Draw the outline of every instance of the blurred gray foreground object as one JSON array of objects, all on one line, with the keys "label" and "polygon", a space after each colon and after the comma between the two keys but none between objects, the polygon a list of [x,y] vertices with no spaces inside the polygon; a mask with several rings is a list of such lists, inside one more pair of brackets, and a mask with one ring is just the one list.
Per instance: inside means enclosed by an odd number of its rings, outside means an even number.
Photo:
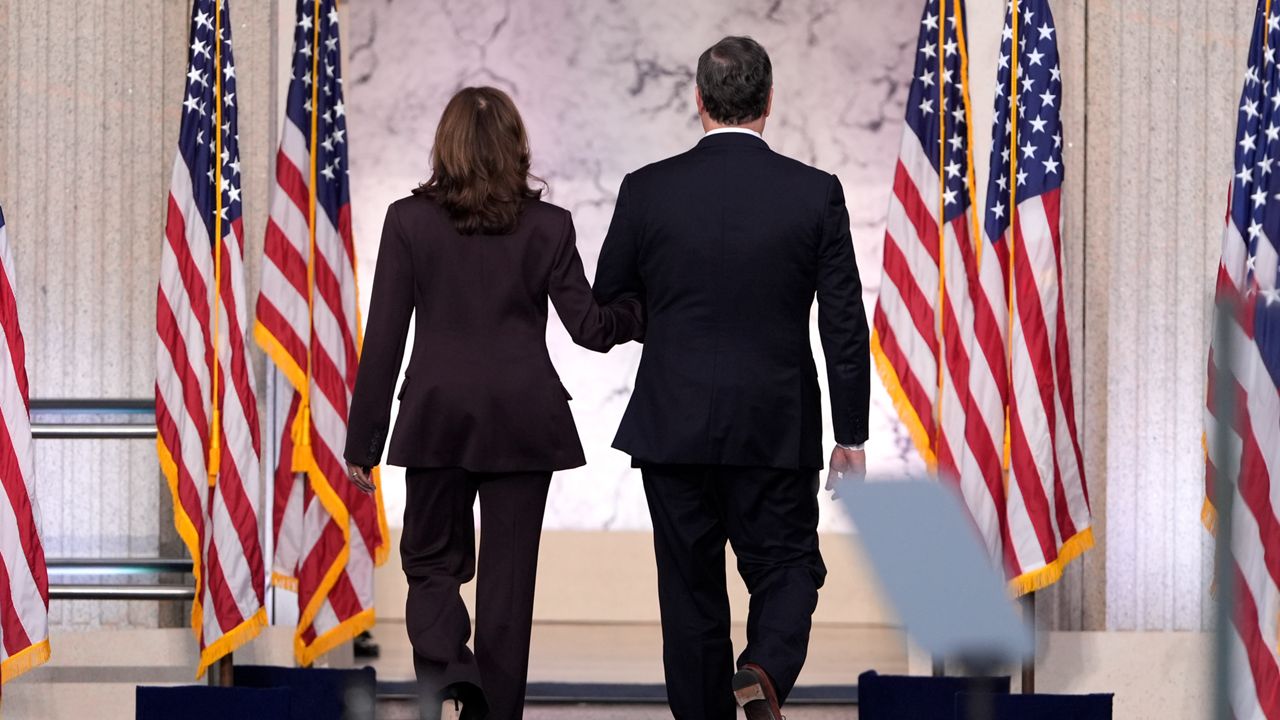
[{"label": "blurred gray foreground object", "polygon": [[863,547],[871,559],[882,589],[914,643],[932,655],[962,662],[975,668],[1028,660],[1034,655],[1034,637],[1010,599],[1003,578],[991,561],[955,490],[932,480],[896,480],[842,483],[839,488],[840,499],[855,524]]}]

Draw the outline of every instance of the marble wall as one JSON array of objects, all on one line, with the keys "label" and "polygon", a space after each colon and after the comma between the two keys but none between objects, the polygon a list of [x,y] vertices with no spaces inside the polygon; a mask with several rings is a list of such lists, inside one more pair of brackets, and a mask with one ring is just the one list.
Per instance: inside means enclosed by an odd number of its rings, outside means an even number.
[{"label": "marble wall", "polygon": [[[774,112],[764,134],[774,149],[839,175],[847,194],[868,312],[874,304],[880,276],[880,247],[892,168],[897,155],[905,97],[904,70],[913,53],[920,6],[907,2],[689,2],[677,0],[638,2],[562,1],[526,3],[497,0],[429,2],[354,0],[349,4],[347,90],[349,94],[354,221],[362,278],[371,278],[385,206],[427,177],[432,136],[443,105],[463,85],[489,84],[508,91],[518,104],[530,131],[535,173],[548,180],[551,201],[572,210],[587,272],[591,276],[623,174],[691,147],[702,135],[693,101],[695,61],[702,50],[726,34],[751,34],[770,50],[775,76]],[[640,348],[629,344],[604,357],[573,346],[557,321],[548,332],[552,357],[574,399],[572,404],[589,458],[588,467],[557,475],[548,510],[547,527],[566,529],[632,529],[649,527],[642,488],[625,455],[608,448],[627,399]],[[877,381],[868,454],[872,472],[919,470],[919,462]],[[397,475],[388,471],[388,509],[395,523],[403,502]],[[824,508],[823,527],[847,526],[830,506]]]}]

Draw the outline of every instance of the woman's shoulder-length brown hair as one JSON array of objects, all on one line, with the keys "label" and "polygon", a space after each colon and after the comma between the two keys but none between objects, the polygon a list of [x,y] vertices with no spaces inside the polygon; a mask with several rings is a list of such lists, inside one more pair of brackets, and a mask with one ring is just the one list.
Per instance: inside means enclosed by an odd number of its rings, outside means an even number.
[{"label": "woman's shoulder-length brown hair", "polygon": [[543,189],[531,187],[531,180],[544,185],[541,180],[530,174],[530,152],[526,130],[519,113],[510,97],[502,91],[491,87],[469,87],[458,91],[446,106],[437,129],[432,156],[432,176],[414,192],[430,197],[447,211],[459,234],[505,234],[514,231],[522,205],[541,198]]}]

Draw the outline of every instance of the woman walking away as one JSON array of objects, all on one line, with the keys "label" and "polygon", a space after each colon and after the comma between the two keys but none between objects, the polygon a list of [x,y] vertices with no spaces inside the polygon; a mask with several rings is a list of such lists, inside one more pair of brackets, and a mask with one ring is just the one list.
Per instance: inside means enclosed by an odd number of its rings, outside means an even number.
[{"label": "woman walking away", "polygon": [[[586,464],[568,403],[569,397],[549,358],[545,337],[549,298],[575,343],[600,352],[642,336],[640,301],[625,297],[606,307],[596,305],[579,256],[570,212],[540,200],[541,191],[530,186],[530,154],[524,125],[511,99],[498,89],[464,88],[447,105],[436,133],[431,178],[411,195],[391,204],[384,224],[362,356],[349,414],[345,455],[352,481],[372,492],[371,469],[380,463],[411,315],[416,316],[413,349],[399,394],[400,408],[386,462],[408,468],[401,555],[409,585],[406,620],[426,717],[515,720],[523,716],[539,536],[552,472]],[[472,625],[458,588],[478,574],[475,651],[467,647]],[[477,562],[472,507],[478,495],[483,529]]]}]

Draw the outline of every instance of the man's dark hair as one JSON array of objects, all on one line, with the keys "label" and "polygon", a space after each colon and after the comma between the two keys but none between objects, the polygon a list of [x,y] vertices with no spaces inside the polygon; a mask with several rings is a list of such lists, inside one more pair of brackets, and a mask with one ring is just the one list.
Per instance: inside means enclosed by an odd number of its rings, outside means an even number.
[{"label": "man's dark hair", "polygon": [[765,113],[772,84],[772,68],[768,54],[762,46],[750,37],[740,36],[728,36],[719,41],[700,56],[697,67],[696,80],[705,108],[712,120],[725,125],[738,125],[755,120]]}]

